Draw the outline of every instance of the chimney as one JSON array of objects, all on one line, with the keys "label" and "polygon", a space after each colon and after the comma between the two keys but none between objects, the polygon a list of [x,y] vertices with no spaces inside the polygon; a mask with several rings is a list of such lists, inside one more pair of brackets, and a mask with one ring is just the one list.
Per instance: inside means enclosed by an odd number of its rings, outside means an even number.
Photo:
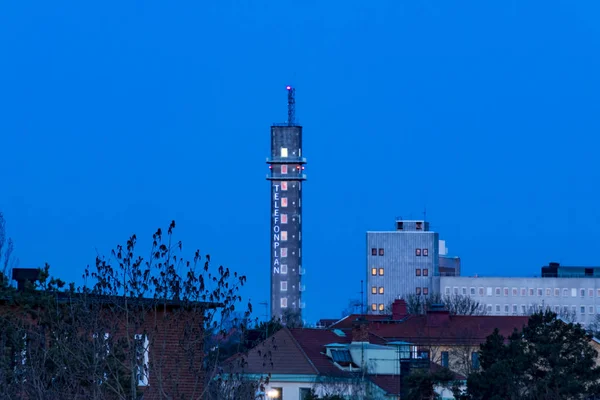
[{"label": "chimney", "polygon": [[40,270],[36,268],[14,268],[12,272],[12,279],[17,281],[17,287],[18,291],[24,291],[28,281],[33,287],[39,276]]},{"label": "chimney", "polygon": [[352,326],[352,342],[362,342],[369,343],[369,330],[368,332],[369,322],[364,319],[357,319]]},{"label": "chimney", "polygon": [[406,301],[403,299],[396,299],[392,305],[392,320],[400,320],[408,316],[407,305]]}]

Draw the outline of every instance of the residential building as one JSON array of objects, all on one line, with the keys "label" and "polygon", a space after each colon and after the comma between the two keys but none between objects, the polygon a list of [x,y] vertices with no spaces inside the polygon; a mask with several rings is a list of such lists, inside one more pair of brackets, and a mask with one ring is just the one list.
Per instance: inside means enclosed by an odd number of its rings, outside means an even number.
[{"label": "residential building", "polygon": [[270,251],[271,257],[270,272],[271,286],[270,290],[271,318],[281,318],[287,310],[301,315],[301,310],[304,306],[301,295],[305,288],[301,281],[304,270],[302,266],[302,185],[306,178],[304,171],[306,159],[302,157],[302,126],[295,123],[295,90],[288,85],[288,121],[283,124],[274,124],[271,128],[271,156],[266,160],[271,172],[267,175],[271,188],[271,202]]},{"label": "residential building", "polygon": [[396,299],[412,294],[427,296],[439,287],[437,278],[440,274],[440,263],[442,263],[444,275],[460,275],[460,259],[453,259],[447,256],[448,252],[444,241],[439,241],[439,233],[429,230],[429,222],[422,220],[408,220],[396,219],[394,231],[367,231],[367,302],[370,313],[384,313],[389,305]]}]

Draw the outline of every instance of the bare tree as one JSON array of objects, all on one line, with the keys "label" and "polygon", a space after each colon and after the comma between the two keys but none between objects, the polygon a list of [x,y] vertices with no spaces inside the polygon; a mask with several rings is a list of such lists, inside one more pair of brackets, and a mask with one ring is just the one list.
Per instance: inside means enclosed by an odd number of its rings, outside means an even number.
[{"label": "bare tree", "polygon": [[[467,295],[453,294],[455,295],[447,295],[442,297],[440,293],[433,293],[427,296],[412,294],[407,295],[405,299],[408,313],[414,315],[420,315],[424,314],[431,309],[433,305],[442,305],[453,315],[486,315],[486,309],[482,303]],[[391,312],[391,303],[388,307],[388,312]]]},{"label": "bare tree", "polygon": [[341,317],[343,318],[350,315],[355,314],[367,314],[368,312],[368,308],[366,304],[364,302],[359,299],[350,299],[347,306],[343,311],[342,309]]},{"label": "bare tree", "polygon": [[18,259],[14,257],[14,244],[13,239],[7,236],[6,225],[6,221],[2,212],[0,212],[0,271],[4,277],[8,277],[10,280],[10,275],[13,268],[17,267],[18,263]]}]

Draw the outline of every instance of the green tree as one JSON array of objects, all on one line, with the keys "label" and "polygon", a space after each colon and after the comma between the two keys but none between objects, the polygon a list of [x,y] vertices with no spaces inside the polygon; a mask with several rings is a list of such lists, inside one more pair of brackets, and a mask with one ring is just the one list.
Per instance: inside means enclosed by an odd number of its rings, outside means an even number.
[{"label": "green tree", "polygon": [[404,378],[402,382],[402,390],[403,394],[402,399],[411,400],[437,400],[439,396],[435,392],[435,386],[442,386],[452,388],[458,386],[458,384],[455,380],[452,372],[446,368],[442,368],[434,371],[419,369],[413,371]]},{"label": "green tree", "polygon": [[563,322],[553,313],[548,311],[544,313],[537,313],[531,316],[528,323],[521,332],[516,331],[506,339],[495,330],[481,346],[480,354],[481,370],[469,376],[467,394],[466,398],[474,400],[535,400],[584,399],[599,392],[600,369],[595,362],[598,353],[589,345],[589,338],[584,329],[577,324]]}]

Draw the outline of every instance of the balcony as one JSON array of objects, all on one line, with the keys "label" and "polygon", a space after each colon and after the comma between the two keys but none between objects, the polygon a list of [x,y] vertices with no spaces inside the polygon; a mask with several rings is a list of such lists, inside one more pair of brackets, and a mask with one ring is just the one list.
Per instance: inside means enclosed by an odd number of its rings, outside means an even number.
[{"label": "balcony", "polygon": [[293,181],[302,181],[307,179],[307,175],[305,174],[286,174],[276,173],[266,174],[266,179],[269,180]]},{"label": "balcony", "polygon": [[266,159],[266,163],[271,164],[305,164],[307,163],[307,159],[303,157],[273,157],[271,158],[267,157]]}]

